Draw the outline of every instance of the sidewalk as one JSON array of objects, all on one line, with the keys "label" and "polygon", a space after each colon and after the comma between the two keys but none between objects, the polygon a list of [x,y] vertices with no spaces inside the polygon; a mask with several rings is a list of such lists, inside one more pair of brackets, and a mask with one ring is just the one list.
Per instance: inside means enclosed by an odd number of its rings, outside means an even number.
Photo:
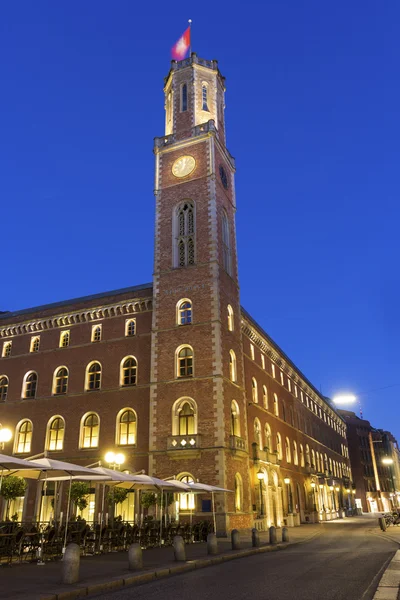
[{"label": "sidewalk", "polygon": [[[280,543],[276,546],[268,546],[268,532],[260,532],[261,548],[251,549],[251,530],[241,532],[241,550],[231,551],[230,538],[218,538],[218,556],[208,557],[206,543],[191,544],[186,546],[186,563],[174,562],[173,547],[152,548],[143,551],[143,571],[133,572],[128,570],[128,552],[118,552],[90,557],[81,557],[80,582],[75,585],[60,585],[62,563],[60,561],[47,563],[43,566],[32,564],[14,564],[10,567],[6,566],[0,567],[0,599],[27,600],[67,600],[93,593],[98,593],[128,585],[140,584],[158,578],[214,564],[252,553],[272,551],[284,548],[289,545]],[[289,528],[290,544],[308,541],[320,533],[321,529],[320,524]],[[281,530],[277,530],[278,542],[281,538]]]}]

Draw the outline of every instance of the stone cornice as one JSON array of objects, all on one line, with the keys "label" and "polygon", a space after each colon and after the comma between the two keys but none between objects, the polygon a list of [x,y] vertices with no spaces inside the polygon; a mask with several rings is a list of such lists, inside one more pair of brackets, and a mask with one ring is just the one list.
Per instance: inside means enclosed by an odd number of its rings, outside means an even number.
[{"label": "stone cornice", "polygon": [[21,323],[7,325],[0,328],[0,338],[8,338],[16,336],[44,331],[57,328],[62,328],[103,319],[112,318],[125,315],[128,316],[147,311],[152,310],[152,297],[146,298],[134,298],[125,300],[121,302],[89,308],[85,308],[84,310],[69,312],[47,317],[28,320]]}]

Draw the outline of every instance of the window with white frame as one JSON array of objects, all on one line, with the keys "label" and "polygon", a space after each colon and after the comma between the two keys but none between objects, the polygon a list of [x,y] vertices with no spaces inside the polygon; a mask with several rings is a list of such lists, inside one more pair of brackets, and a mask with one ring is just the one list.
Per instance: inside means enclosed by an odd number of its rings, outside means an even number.
[{"label": "window with white frame", "polygon": [[31,452],[32,435],[33,431],[33,426],[31,420],[25,419],[18,424],[16,428],[15,439],[15,446],[14,452],[17,454],[26,454]]},{"label": "window with white frame", "polygon": [[99,431],[100,425],[99,416],[95,413],[90,413],[83,417],[81,424],[81,448],[97,448],[99,443]]},{"label": "window with white frame", "polygon": [[184,397],[175,402],[172,408],[172,435],[197,435],[197,404],[192,398]]},{"label": "window with white frame", "polygon": [[36,395],[38,378],[37,373],[32,371],[33,372],[29,372],[25,375],[23,389],[23,395],[22,393],[23,398],[35,398]]},{"label": "window with white frame", "polygon": [[126,357],[121,361],[121,378],[120,383],[122,387],[128,386],[132,386],[136,385],[137,381],[137,373],[138,367],[136,358],[132,356]]},{"label": "window with white frame", "polygon": [[192,302],[188,299],[181,299],[177,304],[177,325],[187,325],[192,323]]},{"label": "window with white frame", "polygon": [[102,333],[102,326],[100,325],[93,325],[92,328],[91,337],[91,341],[94,342],[99,342],[101,341]]},{"label": "window with white frame", "polygon": [[7,341],[3,343],[2,353],[2,357],[8,357],[11,355],[12,345],[12,341]]},{"label": "window with white frame", "polygon": [[136,334],[136,319],[127,319],[125,322],[125,336],[129,337],[137,335]]},{"label": "window with white frame", "polygon": [[242,479],[239,473],[236,473],[235,478],[235,509],[238,513],[239,512],[243,510],[243,484]]},{"label": "window with white frame", "polygon": [[33,336],[30,341],[30,351],[31,353],[36,352],[38,352],[40,347],[40,336]]},{"label": "window with white frame", "polygon": [[279,416],[279,408],[278,397],[276,393],[274,393],[274,412],[275,416]]},{"label": "window with white frame", "polygon": [[274,364],[272,362],[271,365],[271,370],[273,378],[276,378],[276,369]]},{"label": "window with white frame", "polygon": [[186,345],[188,346],[179,347],[176,352],[176,377],[181,378],[193,377],[194,360],[194,356],[193,347]]},{"label": "window with white frame", "polygon": [[175,225],[174,223],[175,234],[176,250],[174,264],[175,267],[184,267],[195,264],[195,222],[194,207],[193,203],[188,201],[181,204],[175,209]]},{"label": "window with white frame", "polygon": [[250,351],[251,357],[254,362],[255,359],[255,352],[254,345],[250,343]]},{"label": "window with white frame", "polygon": [[298,388],[296,384],[294,387],[295,396],[297,399],[298,395]]},{"label": "window with white frame", "polygon": [[69,375],[67,367],[59,367],[54,371],[53,382],[53,395],[61,395],[67,393],[68,385],[68,381]]},{"label": "window with white frame", "polygon": [[208,84],[205,82],[203,82],[202,85],[202,110],[205,111],[209,111],[208,104]]},{"label": "window with white frame", "polygon": [[229,370],[230,380],[233,382],[237,382],[237,377],[236,356],[234,350],[230,350],[229,357]]},{"label": "window with white frame", "polygon": [[238,403],[234,400],[231,403],[231,435],[235,436],[240,437],[241,430],[240,427],[240,416]]},{"label": "window with white frame", "polygon": [[0,377],[0,401],[4,403],[7,399],[9,381],[7,376],[3,375],[1,376]]},{"label": "window with white frame", "polygon": [[263,405],[265,409],[268,409],[268,391],[266,385],[263,385]]},{"label": "window with white frame", "polygon": [[264,354],[261,353],[261,361],[262,367],[265,371],[265,358]]},{"label": "window with white frame", "polygon": [[100,362],[93,362],[88,365],[86,371],[86,381],[85,390],[90,391],[97,390],[101,388],[101,382],[102,370]]},{"label": "window with white frame", "polygon": [[254,403],[258,403],[258,386],[257,382],[255,378],[252,378],[252,400]]},{"label": "window with white frame", "polygon": [[48,425],[48,433],[47,450],[52,451],[59,451],[63,450],[64,440],[65,426],[65,422],[63,418],[59,416],[51,418]]},{"label": "window with white frame", "polygon": [[280,378],[281,384],[283,387],[284,383],[284,376],[282,371],[280,371]]},{"label": "window with white frame", "polygon": [[288,389],[290,393],[292,389],[291,381],[288,377]]},{"label": "window with white frame", "polygon": [[117,421],[117,445],[136,445],[137,433],[137,417],[135,411],[132,409],[128,408],[123,410],[118,414]]},{"label": "window with white frame", "polygon": [[233,310],[231,305],[228,305],[227,307],[228,321],[228,330],[230,331],[234,331],[234,315]]},{"label": "window with white frame", "polygon": [[70,343],[70,331],[66,330],[60,332],[59,347],[61,348],[68,347]]}]

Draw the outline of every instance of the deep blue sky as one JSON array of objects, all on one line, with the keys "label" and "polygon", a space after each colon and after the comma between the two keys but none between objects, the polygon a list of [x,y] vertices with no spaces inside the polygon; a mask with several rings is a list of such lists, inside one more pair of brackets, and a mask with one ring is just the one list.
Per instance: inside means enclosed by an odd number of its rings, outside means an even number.
[{"label": "deep blue sky", "polygon": [[169,70],[170,48],[193,18],[193,50],[206,59],[217,58],[227,81],[227,145],[237,161],[237,223],[242,303],[323,393],[329,396],[340,390],[371,393],[361,396],[365,415],[376,426],[390,429],[400,438],[399,411],[399,220],[400,130],[399,37],[400,5],[396,0],[374,1],[269,0],[239,3],[235,11],[230,0],[186,4],[156,0],[146,3],[129,0],[18,1],[0,4],[0,147],[1,285],[0,310],[13,310],[151,281],[153,261],[153,137],[164,134],[163,78]]}]

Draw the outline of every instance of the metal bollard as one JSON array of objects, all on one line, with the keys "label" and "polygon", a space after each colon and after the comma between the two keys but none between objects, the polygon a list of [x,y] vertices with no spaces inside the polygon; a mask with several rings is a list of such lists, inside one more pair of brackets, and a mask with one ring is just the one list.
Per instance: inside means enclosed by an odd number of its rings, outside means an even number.
[{"label": "metal bollard", "polygon": [[273,526],[272,525],[269,529],[269,543],[272,544],[276,544],[277,542],[276,528]]},{"label": "metal bollard", "polygon": [[238,530],[237,529],[233,529],[231,532],[231,538],[232,550],[236,550],[241,548],[240,539],[240,534]]},{"label": "metal bollard", "polygon": [[70,543],[66,548],[62,562],[62,569],[61,582],[64,584],[73,584],[79,582],[80,558],[80,548],[78,544],[74,543]]},{"label": "metal bollard", "polygon": [[207,536],[207,554],[210,555],[214,555],[218,554],[218,545],[217,538],[215,533],[209,533]]},{"label": "metal bollard", "polygon": [[129,571],[140,570],[143,568],[143,562],[142,549],[139,543],[134,543],[129,546],[128,554]]},{"label": "metal bollard", "polygon": [[378,520],[380,527],[382,531],[386,531],[387,527],[385,518],[384,517],[380,517]]},{"label": "metal bollard", "polygon": [[186,561],[186,553],[185,544],[183,539],[182,536],[175,536],[173,539],[173,546],[175,558],[176,561]]},{"label": "metal bollard", "polygon": [[282,530],[282,542],[289,542],[289,532],[287,527],[283,527]]},{"label": "metal bollard", "polygon": [[252,547],[259,547],[260,545],[260,540],[259,533],[257,529],[253,528],[252,531]]}]

